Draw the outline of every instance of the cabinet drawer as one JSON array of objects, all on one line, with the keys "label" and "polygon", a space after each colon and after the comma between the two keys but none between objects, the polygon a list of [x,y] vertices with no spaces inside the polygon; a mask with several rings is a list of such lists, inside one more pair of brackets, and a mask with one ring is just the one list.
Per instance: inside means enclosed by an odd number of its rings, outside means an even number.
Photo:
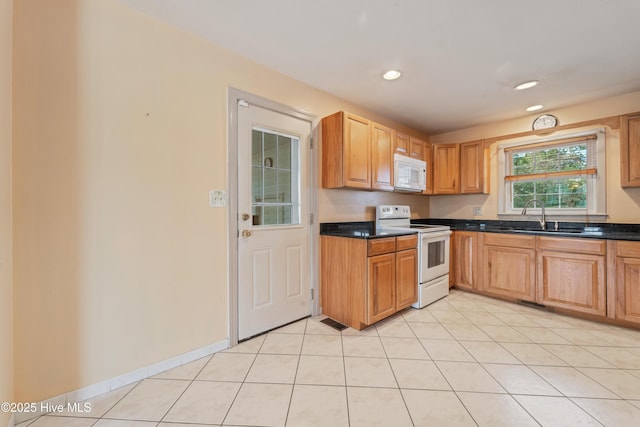
[{"label": "cabinet drawer", "polygon": [[389,238],[372,239],[368,241],[368,256],[373,256],[388,253],[395,252],[396,248],[396,237],[387,237]]},{"label": "cabinet drawer", "polygon": [[616,252],[617,256],[626,257],[640,257],[640,242],[622,241],[616,241]]},{"label": "cabinet drawer", "polygon": [[411,235],[409,236],[400,236],[396,238],[396,243],[397,247],[396,250],[399,251],[410,249],[415,249],[417,246],[417,235]]},{"label": "cabinet drawer", "polygon": [[606,247],[606,242],[602,240],[597,240],[585,238],[563,238],[538,236],[538,248],[548,250],[564,252],[581,253],[587,254],[604,255]]},{"label": "cabinet drawer", "polygon": [[520,248],[535,249],[536,245],[535,236],[524,236],[507,234],[495,233],[485,233],[484,238],[484,245],[503,246]]}]

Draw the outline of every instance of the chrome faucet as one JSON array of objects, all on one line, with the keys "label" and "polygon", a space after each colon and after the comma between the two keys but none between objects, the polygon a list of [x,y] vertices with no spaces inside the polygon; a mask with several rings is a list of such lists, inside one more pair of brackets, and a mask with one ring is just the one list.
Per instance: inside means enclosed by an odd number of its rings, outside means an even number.
[{"label": "chrome faucet", "polygon": [[522,211],[522,215],[526,215],[527,213],[527,207],[533,202],[534,202],[541,205],[541,219],[539,220],[542,230],[545,230],[546,221],[545,216],[545,206],[543,202],[541,200],[537,199],[531,199],[526,202]]}]

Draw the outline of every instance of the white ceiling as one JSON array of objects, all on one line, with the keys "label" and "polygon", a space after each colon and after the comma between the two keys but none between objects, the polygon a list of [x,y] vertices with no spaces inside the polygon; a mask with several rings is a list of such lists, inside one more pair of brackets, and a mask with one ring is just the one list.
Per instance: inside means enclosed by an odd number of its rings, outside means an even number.
[{"label": "white ceiling", "polygon": [[[180,28],[310,85],[414,128],[433,134],[499,120],[538,114],[523,111],[528,105],[543,104],[547,111],[595,99],[640,90],[640,0],[320,0],[116,0],[146,14]],[[512,90],[516,84],[529,79],[541,80],[539,87],[520,92]],[[381,80],[381,73],[391,68],[401,70],[404,76],[393,82]]]}]

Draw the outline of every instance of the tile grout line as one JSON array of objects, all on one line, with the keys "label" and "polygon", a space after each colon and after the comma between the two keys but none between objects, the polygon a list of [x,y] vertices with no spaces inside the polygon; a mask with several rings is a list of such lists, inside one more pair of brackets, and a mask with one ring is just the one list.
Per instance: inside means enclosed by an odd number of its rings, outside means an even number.
[{"label": "tile grout line", "polygon": [[340,331],[340,338],[342,354],[342,363],[344,379],[344,391],[346,406],[347,421],[347,425],[350,426],[351,424],[351,418],[349,402],[348,388],[347,384],[346,367],[345,357],[344,340],[344,336],[343,331]]},{"label": "tile grout line", "polygon": [[182,398],[187,391],[195,381],[198,376],[213,359],[216,355],[212,355],[210,358],[188,383],[187,387],[183,391],[168,409],[157,423],[157,426],[164,421],[166,417],[171,411],[175,406],[178,401]]},{"label": "tile grout line", "polygon": [[254,364],[260,351],[264,345],[268,336],[268,332],[267,332],[264,339],[256,351],[253,358],[252,362],[240,383],[240,386],[234,396],[224,416],[220,425],[224,425],[227,418],[236,401],[239,394],[244,384],[246,379]]},{"label": "tile grout line", "polygon": [[305,327],[303,333],[303,339],[300,348],[298,356],[298,360],[296,365],[296,369],[293,377],[293,381],[291,391],[289,398],[289,402],[287,408],[284,425],[287,425],[292,403],[293,399],[293,395],[295,391],[296,385],[297,376],[300,364],[305,341],[307,336],[306,332],[308,327],[308,318],[305,322]]}]

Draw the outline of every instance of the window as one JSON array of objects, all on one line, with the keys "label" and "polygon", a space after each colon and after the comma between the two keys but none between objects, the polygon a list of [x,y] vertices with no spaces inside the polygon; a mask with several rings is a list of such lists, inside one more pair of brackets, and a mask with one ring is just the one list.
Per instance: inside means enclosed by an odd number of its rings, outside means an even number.
[{"label": "window", "polygon": [[529,213],[536,214],[543,204],[548,214],[557,215],[568,215],[582,217],[589,215],[605,215],[605,180],[604,129],[599,129],[586,132],[551,138],[513,142],[501,145],[498,149],[500,166],[500,215],[519,215],[527,202],[531,200]]},{"label": "window", "polygon": [[300,223],[299,184],[299,138],[255,127],[252,131],[252,209],[253,225],[291,225]]}]

